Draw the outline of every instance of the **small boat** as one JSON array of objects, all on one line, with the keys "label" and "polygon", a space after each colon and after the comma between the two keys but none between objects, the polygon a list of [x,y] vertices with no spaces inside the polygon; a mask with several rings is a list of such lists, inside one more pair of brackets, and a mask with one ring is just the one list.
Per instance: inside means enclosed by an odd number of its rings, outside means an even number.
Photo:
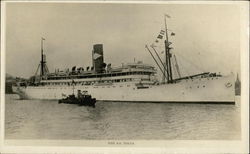
[{"label": "small boat", "polygon": [[89,92],[85,91],[81,92],[81,90],[78,90],[77,97],[73,94],[59,100],[58,103],[73,104],[78,104],[80,106],[90,106],[95,108],[96,99],[95,98],[91,98],[93,97],[87,93]]}]

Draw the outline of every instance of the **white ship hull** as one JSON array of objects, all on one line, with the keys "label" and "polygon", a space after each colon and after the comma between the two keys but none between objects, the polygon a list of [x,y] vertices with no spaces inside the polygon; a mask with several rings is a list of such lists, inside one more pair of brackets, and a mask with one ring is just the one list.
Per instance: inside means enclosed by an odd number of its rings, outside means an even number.
[{"label": "white ship hull", "polygon": [[183,80],[177,83],[170,84],[150,85],[149,88],[143,89],[137,89],[135,82],[113,83],[110,85],[78,85],[72,86],[74,85],[40,86],[13,87],[13,89],[21,98],[26,99],[43,99],[54,100],[61,99],[63,95],[68,95],[74,93],[76,94],[77,90],[86,91],[98,100],[103,101],[114,101],[137,102],[188,102],[193,103],[197,102],[202,103],[235,103],[235,98],[234,79],[233,74],[229,76],[204,78],[189,79]]}]

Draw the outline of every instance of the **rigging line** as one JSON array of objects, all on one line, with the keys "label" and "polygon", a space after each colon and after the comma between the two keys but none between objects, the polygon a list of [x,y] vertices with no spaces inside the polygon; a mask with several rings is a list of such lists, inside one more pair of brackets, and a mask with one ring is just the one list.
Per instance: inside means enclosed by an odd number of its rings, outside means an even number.
[{"label": "rigging line", "polygon": [[[183,71],[185,75],[185,73],[189,76],[190,76],[190,72],[186,69],[183,69],[182,73]],[[179,62],[180,68],[184,68],[181,62],[180,64]],[[175,52],[175,54],[176,54],[176,53]],[[180,55],[180,57],[181,57],[181,56]]]},{"label": "rigging line", "polygon": [[173,66],[172,70],[173,80],[176,76],[176,79],[178,77],[178,73],[175,66],[176,66],[175,62],[176,61],[172,60],[172,66]]},{"label": "rigging line", "polygon": [[38,66],[38,67],[35,73],[35,77],[36,76],[38,71],[40,67],[40,62]]},{"label": "rigging line", "polygon": [[159,56],[159,55],[153,45],[151,45],[151,47],[154,51],[161,63],[165,71],[167,71],[167,70],[160,57]]},{"label": "rigging line", "polygon": [[178,74],[179,78],[181,78],[181,74],[179,68],[179,67],[176,56],[175,55],[174,53],[175,64],[176,70]]},{"label": "rigging line", "polygon": [[164,84],[165,82],[165,78],[164,77],[166,76],[166,72],[167,72],[167,76],[169,79],[169,75],[167,70],[164,64],[159,56],[159,55],[154,47],[153,43],[151,46],[151,47],[154,51],[161,63],[164,69],[163,72],[164,75],[162,80]]},{"label": "rigging line", "polygon": [[179,54],[175,52],[177,55],[181,57],[188,62],[194,66],[199,70],[203,72],[204,72],[204,70],[189,60],[180,54]]},{"label": "rigging line", "polygon": [[45,66],[46,74],[49,74],[49,70],[46,64]]},{"label": "rigging line", "polygon": [[179,68],[176,58],[175,54],[173,54],[174,58],[173,62],[172,60],[172,65],[174,66],[172,70],[173,70],[173,78],[174,76],[180,78],[181,77]]},{"label": "rigging line", "polygon": [[174,74],[176,78],[180,78],[178,74],[178,73],[177,69],[172,69],[174,70]]},{"label": "rigging line", "polygon": [[167,79],[166,74],[165,76],[164,72],[160,66],[151,52],[147,45],[145,47],[149,52],[158,66],[161,71],[166,79]]}]

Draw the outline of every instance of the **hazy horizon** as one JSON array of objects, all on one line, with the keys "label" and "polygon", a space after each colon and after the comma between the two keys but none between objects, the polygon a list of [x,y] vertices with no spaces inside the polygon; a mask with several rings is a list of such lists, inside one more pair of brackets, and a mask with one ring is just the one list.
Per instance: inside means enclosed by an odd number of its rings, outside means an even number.
[{"label": "hazy horizon", "polygon": [[[227,74],[231,72],[240,73],[240,8],[236,5],[169,4],[114,4],[62,3],[6,3],[6,73],[16,76],[27,78],[35,74],[37,68],[40,61],[40,47],[41,37],[45,37],[44,51],[47,57],[47,64],[51,73],[57,68],[63,69],[75,66],[85,68],[92,65],[91,56],[92,49],[94,44],[103,44],[104,52],[104,61],[107,63],[112,63],[112,66],[119,66],[123,63],[133,62],[134,58],[139,61],[156,66],[155,62],[145,48],[146,44],[151,45],[154,41],[159,33],[164,27],[163,14],[167,14],[172,17],[167,20],[168,28],[173,31],[176,35],[170,37],[170,41],[174,43],[172,52],[176,54],[182,75],[189,75],[200,72],[220,72],[223,74]],[[160,54],[163,49],[157,48]]]}]

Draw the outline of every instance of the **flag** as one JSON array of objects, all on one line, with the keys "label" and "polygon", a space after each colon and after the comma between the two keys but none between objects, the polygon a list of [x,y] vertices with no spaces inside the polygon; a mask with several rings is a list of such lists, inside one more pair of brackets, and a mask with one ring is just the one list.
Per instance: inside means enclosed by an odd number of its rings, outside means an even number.
[{"label": "flag", "polygon": [[165,14],[165,17],[172,18],[167,14]]},{"label": "flag", "polygon": [[160,32],[161,35],[164,35],[165,33],[164,29],[163,31],[162,29]]},{"label": "flag", "polygon": [[163,37],[160,33],[157,37],[158,39],[162,39]]},{"label": "flag", "polygon": [[171,36],[175,36],[175,33],[173,32],[172,31]]}]

